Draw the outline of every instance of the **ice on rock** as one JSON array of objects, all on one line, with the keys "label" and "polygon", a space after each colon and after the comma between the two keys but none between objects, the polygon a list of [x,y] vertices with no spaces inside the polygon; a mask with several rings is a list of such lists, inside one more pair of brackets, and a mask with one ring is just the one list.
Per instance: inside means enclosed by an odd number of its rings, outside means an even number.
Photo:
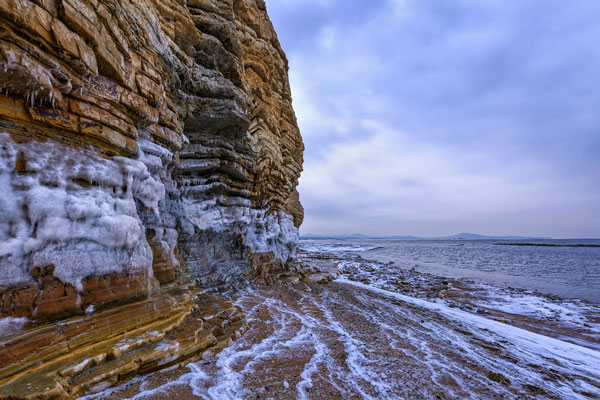
[{"label": "ice on rock", "polygon": [[265,210],[250,209],[248,200],[240,198],[237,204],[234,199],[228,199],[229,206],[220,206],[218,199],[214,199],[202,201],[192,201],[188,200],[183,204],[188,217],[198,229],[203,230],[212,229],[218,232],[227,231],[240,234],[245,244],[255,253],[266,252],[273,252],[276,258],[285,263],[289,259],[295,256],[296,245],[299,237],[299,230],[294,226],[293,217],[286,213],[280,211],[276,212],[269,212]]},{"label": "ice on rock", "polygon": [[144,204],[147,208],[152,209],[155,215],[159,216],[158,206],[159,202],[164,198],[165,194],[164,186],[161,182],[154,179],[148,171],[146,164],[141,160],[136,161],[122,157],[115,157],[115,159],[121,166],[125,176],[127,177],[127,187],[131,188],[133,196]]},{"label": "ice on rock", "polygon": [[5,287],[31,282],[30,270],[54,264],[54,276],[81,289],[81,279],[89,276],[145,270],[152,276],[152,253],[145,237],[145,232],[136,207],[136,200],[156,213],[165,193],[164,186],[150,174],[144,162],[120,157],[104,158],[91,152],[56,143],[15,143],[8,134],[0,133],[0,206],[3,211],[0,215],[0,272],[4,279],[0,285]]},{"label": "ice on rock", "polygon": [[22,330],[24,326],[29,320],[23,317],[19,318],[9,317],[4,318],[0,318],[0,339],[10,336]]}]

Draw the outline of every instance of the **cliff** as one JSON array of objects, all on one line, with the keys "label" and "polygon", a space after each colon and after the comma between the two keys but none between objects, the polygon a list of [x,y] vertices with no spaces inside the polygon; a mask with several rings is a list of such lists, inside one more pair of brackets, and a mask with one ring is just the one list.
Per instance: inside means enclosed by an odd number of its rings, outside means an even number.
[{"label": "cliff", "polygon": [[[102,389],[140,373],[187,362],[222,347],[246,328],[243,316],[228,300],[203,293],[202,289],[241,287],[249,279],[273,280],[293,257],[303,213],[296,188],[302,165],[303,146],[291,104],[286,59],[269,20],[263,0],[1,0],[0,5],[0,301],[0,398],[9,397],[29,382],[37,387],[22,395],[70,397]],[[116,371],[108,362],[130,366]]]}]

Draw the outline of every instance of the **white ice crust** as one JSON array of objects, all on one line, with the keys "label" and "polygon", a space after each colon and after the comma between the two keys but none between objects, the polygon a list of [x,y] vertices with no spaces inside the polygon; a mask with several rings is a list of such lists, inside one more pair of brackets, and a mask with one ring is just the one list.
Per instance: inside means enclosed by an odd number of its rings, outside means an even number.
[{"label": "white ice crust", "polygon": [[[152,276],[152,253],[145,237],[144,228],[136,210],[135,198],[158,214],[158,203],[164,198],[164,185],[152,176],[144,162],[122,157],[104,158],[93,152],[51,142],[15,143],[8,134],[0,132],[0,243],[0,288],[32,282],[31,269],[55,265],[54,276],[66,283],[70,283],[81,291],[81,279],[90,276],[145,270]],[[24,171],[17,171],[17,161],[25,165]]]},{"label": "white ice crust", "polygon": [[[273,252],[276,258],[284,262],[295,256],[296,247],[299,237],[299,230],[295,226],[292,216],[281,211],[271,212],[261,209],[251,209],[249,200],[241,198],[215,199],[202,201],[184,200],[184,207],[187,217],[201,230],[213,229],[218,232],[227,231],[241,234],[245,245],[249,247],[254,253],[267,252]],[[228,206],[219,205],[224,203]]]},{"label": "white ice crust", "polygon": [[22,330],[23,326],[29,321],[28,319],[23,317],[19,318],[9,317],[4,318],[0,318],[0,339],[10,336],[17,333]]},{"label": "white ice crust", "polygon": [[[156,182],[166,181],[170,181],[170,178],[166,176],[167,165],[172,162],[174,156],[172,152],[163,147],[153,143],[147,139],[141,138],[138,141],[140,151],[137,158],[146,166],[148,171]],[[175,249],[177,245],[178,236],[178,232],[174,229],[157,226],[153,226],[155,235],[152,239],[152,243],[156,248],[160,248],[163,255],[169,254],[171,265],[178,266],[179,262],[175,254]],[[144,199],[153,199],[144,205],[153,210],[156,216],[160,215],[157,206],[164,199],[166,190],[162,183],[157,187],[152,187],[147,185],[140,189],[140,192],[144,194]]]},{"label": "white ice crust", "polygon": [[[31,270],[54,265],[54,276],[80,290],[83,277],[146,270],[152,277],[152,253],[146,239],[145,230],[136,208],[136,200],[159,216],[159,207],[165,196],[164,178],[165,166],[173,160],[173,154],[164,148],[144,139],[139,139],[140,151],[137,159],[118,157],[103,157],[94,152],[53,142],[15,143],[7,133],[0,131],[0,258],[0,288],[32,283]],[[273,252],[276,257],[284,262],[294,256],[299,233],[290,214],[253,209],[246,198],[215,198],[204,201],[184,199],[184,209],[189,219],[201,230],[227,231],[241,234],[245,244],[254,252]],[[173,265],[179,264],[175,256],[178,233],[172,228],[154,227],[155,235],[153,240],[163,253],[171,255]]]}]

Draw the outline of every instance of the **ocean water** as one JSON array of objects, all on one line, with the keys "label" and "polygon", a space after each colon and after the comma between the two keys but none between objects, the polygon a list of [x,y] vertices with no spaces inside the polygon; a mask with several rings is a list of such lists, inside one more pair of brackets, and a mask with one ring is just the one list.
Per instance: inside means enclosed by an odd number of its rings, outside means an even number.
[{"label": "ocean water", "polygon": [[497,243],[531,243],[561,245],[585,244],[600,245],[600,240],[587,239],[585,240],[331,240],[301,240],[300,248],[306,251],[332,253],[342,257],[357,254],[364,258],[390,264],[388,268],[405,268],[451,278],[466,279],[494,285],[515,287],[568,297],[600,302],[600,247],[550,247],[497,245]]}]

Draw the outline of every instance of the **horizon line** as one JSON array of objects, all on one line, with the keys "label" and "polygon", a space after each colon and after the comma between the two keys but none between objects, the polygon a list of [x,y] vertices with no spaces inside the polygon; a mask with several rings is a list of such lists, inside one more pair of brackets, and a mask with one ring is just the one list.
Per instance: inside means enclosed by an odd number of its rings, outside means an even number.
[{"label": "horizon line", "polygon": [[430,239],[435,239],[457,237],[464,235],[469,235],[492,238],[519,238],[528,239],[551,240],[600,240],[600,237],[557,237],[547,236],[525,235],[512,234],[506,235],[476,234],[463,232],[465,233],[461,233],[448,235],[428,236],[423,236],[407,234],[386,234],[388,235],[370,234],[355,233],[349,234],[345,233],[341,234],[326,234],[304,233],[300,233],[298,237],[329,237],[334,238],[343,237],[362,236],[366,238],[407,238]]}]

